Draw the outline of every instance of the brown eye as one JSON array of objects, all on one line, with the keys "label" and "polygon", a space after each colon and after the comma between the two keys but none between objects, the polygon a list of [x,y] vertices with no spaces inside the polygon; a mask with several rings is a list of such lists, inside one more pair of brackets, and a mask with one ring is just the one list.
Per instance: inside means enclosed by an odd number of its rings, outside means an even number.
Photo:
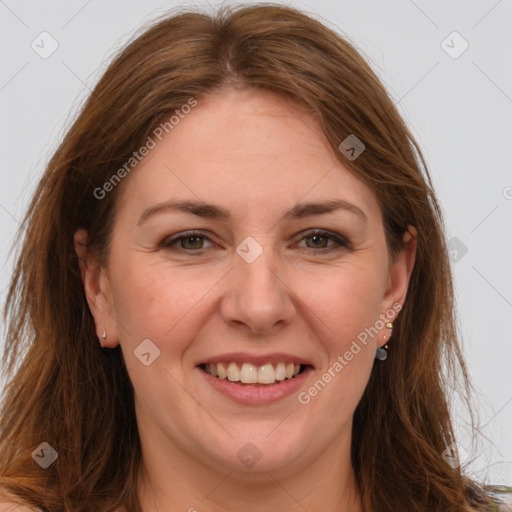
[{"label": "brown eye", "polygon": [[326,247],[326,243],[322,243],[322,238],[324,242],[328,242],[328,237],[321,235],[315,234],[304,238],[307,240],[311,240],[314,248],[324,248]]},{"label": "brown eye", "polygon": [[[166,238],[159,244],[159,248],[174,252],[192,255],[196,252],[196,255],[202,254],[204,250],[216,246],[209,237],[199,232],[186,232],[170,238]],[[327,252],[344,249],[351,249],[350,243],[340,235],[330,232],[318,230],[314,230],[303,235],[301,242],[306,240],[306,249],[315,252]],[[211,246],[206,248],[204,245],[205,241],[209,242]]]},{"label": "brown eye", "polygon": [[[318,249],[327,252],[332,250],[336,250],[350,248],[350,244],[344,238],[337,234],[318,230],[304,234],[301,241],[305,239],[307,248],[313,250]],[[335,242],[333,245],[327,245],[329,241]],[[309,244],[308,241],[312,241]]]},{"label": "brown eye", "polygon": [[[200,241],[202,237],[195,235],[192,236],[183,237],[179,240],[181,240],[181,246],[186,249],[192,249],[203,248],[198,246],[201,245],[197,242]],[[189,247],[186,246],[190,243]]]},{"label": "brown eye", "polygon": [[[199,252],[203,249],[205,249],[204,244],[205,240],[211,241],[209,238],[201,233],[195,232],[189,232],[171,238],[167,238],[160,242],[159,247],[160,248],[172,251],[186,253]],[[179,247],[173,247],[179,244]]]}]

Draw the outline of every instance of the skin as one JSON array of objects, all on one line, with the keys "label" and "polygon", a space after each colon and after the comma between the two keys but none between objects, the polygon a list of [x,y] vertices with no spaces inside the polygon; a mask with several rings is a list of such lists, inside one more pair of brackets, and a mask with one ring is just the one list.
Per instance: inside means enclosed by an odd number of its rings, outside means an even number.
[{"label": "skin", "polygon": [[[270,404],[259,406],[237,404],[213,389],[195,366],[199,360],[236,350],[253,353],[286,352],[309,359],[315,368],[302,390],[307,390],[343,354],[362,331],[392,309],[393,304],[404,302],[416,252],[414,227],[405,236],[406,248],[390,266],[380,208],[373,192],[336,159],[314,119],[295,105],[267,93],[227,89],[199,103],[120,185],[109,266],[101,268],[87,251],[87,233],[80,229],[75,235],[76,252],[88,265],[81,263],[82,280],[101,346],[120,345],[135,392],[136,412],[143,454],[140,488],[143,510],[251,511],[278,510],[312,512],[330,510],[358,512],[362,510],[350,458],[352,417],[375,363],[375,351],[391,333],[387,326],[380,330],[324,389],[306,405],[299,403],[295,394]],[[221,206],[231,211],[231,221],[204,219],[187,213],[171,212],[156,214],[138,227],[137,222],[146,208],[171,199],[199,200]],[[279,221],[283,213],[298,203],[341,198],[359,207],[367,216],[366,222],[350,211],[341,210],[296,220]],[[255,261],[249,264],[236,253],[236,247],[249,235],[264,249]],[[147,367],[133,353],[142,340],[150,338],[161,354]],[[245,467],[236,454],[250,440],[263,456],[253,467]],[[352,246],[328,251],[337,242],[302,232],[315,228],[330,231],[347,239]],[[160,241],[187,230],[201,230],[205,238],[178,241],[170,248],[159,248]]]}]

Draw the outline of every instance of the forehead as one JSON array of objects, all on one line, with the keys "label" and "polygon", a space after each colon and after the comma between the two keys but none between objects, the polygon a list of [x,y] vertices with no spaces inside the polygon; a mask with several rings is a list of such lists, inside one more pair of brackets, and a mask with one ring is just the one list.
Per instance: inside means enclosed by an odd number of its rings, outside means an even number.
[{"label": "forehead", "polygon": [[132,172],[124,186],[119,200],[122,208],[132,210],[146,208],[152,204],[173,199],[187,199],[219,204],[233,212],[279,213],[299,202],[339,198],[362,206],[368,215],[380,217],[380,210],[373,192],[363,183],[347,170],[330,148],[318,123],[313,116],[293,103],[271,94],[263,92],[227,90],[201,101],[172,128]]}]

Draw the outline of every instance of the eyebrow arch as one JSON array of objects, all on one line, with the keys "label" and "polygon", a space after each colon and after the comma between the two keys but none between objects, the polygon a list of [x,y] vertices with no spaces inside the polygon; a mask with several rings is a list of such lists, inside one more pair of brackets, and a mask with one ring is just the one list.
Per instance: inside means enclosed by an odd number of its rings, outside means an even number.
[{"label": "eyebrow arch", "polygon": [[[231,216],[230,212],[222,207],[216,205],[187,200],[183,200],[175,201],[171,200],[157,204],[145,210],[136,224],[140,225],[154,215],[158,213],[173,211],[189,213],[204,218],[215,220],[230,220]],[[282,216],[281,220],[301,219],[306,217],[330,213],[337,210],[344,210],[352,213],[359,217],[364,221],[368,220],[367,215],[357,206],[344,200],[338,199],[329,200],[320,202],[299,203],[293,207]]]}]

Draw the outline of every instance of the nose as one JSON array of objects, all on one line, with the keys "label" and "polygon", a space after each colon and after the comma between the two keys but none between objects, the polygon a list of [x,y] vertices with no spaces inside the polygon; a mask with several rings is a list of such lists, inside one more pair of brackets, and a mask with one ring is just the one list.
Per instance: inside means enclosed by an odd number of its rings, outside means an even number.
[{"label": "nose", "polygon": [[221,313],[226,323],[233,327],[245,330],[248,334],[267,335],[274,334],[292,321],[296,311],[292,286],[278,263],[278,257],[271,248],[261,245],[263,250],[255,260],[245,259],[236,252],[234,256],[233,267],[226,277],[224,294],[221,306]]}]

